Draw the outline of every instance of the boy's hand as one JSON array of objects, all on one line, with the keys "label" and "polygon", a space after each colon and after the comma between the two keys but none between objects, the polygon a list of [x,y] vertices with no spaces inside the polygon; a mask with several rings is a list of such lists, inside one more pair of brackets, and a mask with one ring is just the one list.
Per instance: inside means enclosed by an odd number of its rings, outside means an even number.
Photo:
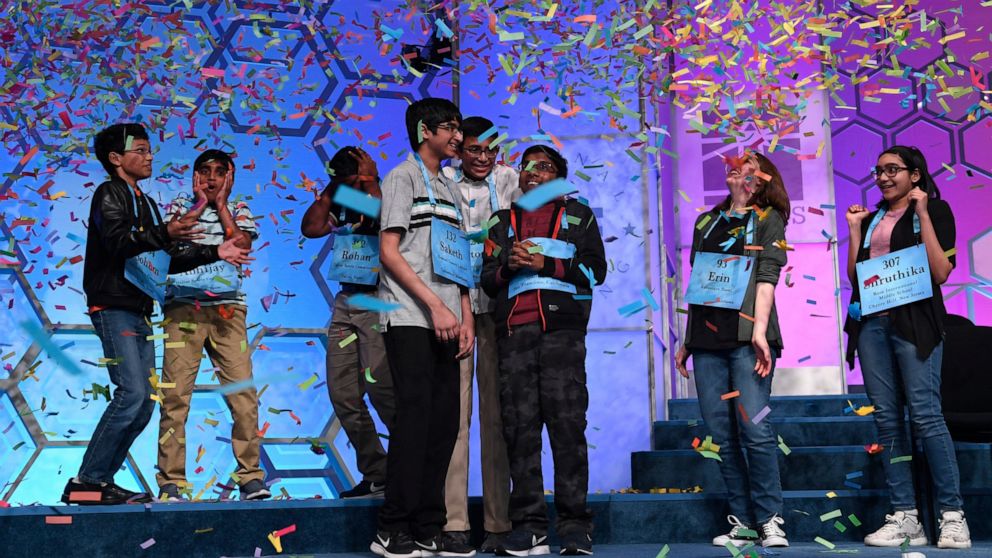
[{"label": "boy's hand", "polygon": [[224,183],[216,193],[213,201],[216,208],[219,209],[226,206],[233,187],[234,176],[235,170],[233,165],[229,164],[228,172],[225,176]]},{"label": "boy's hand", "polygon": [[255,259],[249,255],[252,250],[239,247],[236,244],[237,238],[231,238],[222,243],[218,248],[218,254],[222,260],[226,261],[234,265],[238,266],[249,263]]},{"label": "boy's hand", "polygon": [[434,326],[435,333],[439,341],[443,342],[450,341],[458,341],[460,334],[460,325],[454,314],[442,303],[436,308],[430,308],[431,320]]},{"label": "boy's hand", "polygon": [[191,217],[186,220],[195,220],[199,218],[206,206],[209,200],[206,191],[206,184],[200,177],[199,173],[194,172],[193,177],[193,190],[195,198],[195,203],[186,214]]},{"label": "boy's hand", "polygon": [[459,343],[459,351],[455,358],[461,360],[471,356],[475,343],[474,323],[471,318],[461,324],[459,328],[459,335],[458,339]]},{"label": "boy's hand", "polygon": [[[167,233],[170,239],[174,241],[194,241],[204,238],[203,234],[204,229],[198,226],[196,219],[187,219],[181,218],[177,213],[167,225]],[[186,214],[189,216],[192,211]],[[199,211],[202,213],[202,207]]]},{"label": "boy's hand", "polygon": [[680,346],[675,355],[675,364],[678,372],[683,378],[688,378],[689,374],[687,370],[686,365],[689,355],[688,351],[684,345]]},{"label": "boy's hand", "polygon": [[347,152],[358,164],[356,176],[352,178],[352,187],[367,181],[375,180],[378,175],[377,165],[368,153],[361,149]]}]

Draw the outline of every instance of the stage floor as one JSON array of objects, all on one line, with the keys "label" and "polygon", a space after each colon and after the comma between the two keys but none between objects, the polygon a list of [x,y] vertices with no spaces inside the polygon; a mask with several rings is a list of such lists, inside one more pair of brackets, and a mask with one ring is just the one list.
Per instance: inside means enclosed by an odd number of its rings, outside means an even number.
[{"label": "stage floor", "polygon": [[[841,555],[854,555],[858,557],[876,557],[899,558],[901,554],[898,548],[870,548],[861,544],[847,543],[837,544],[833,552],[816,543],[797,543],[788,548],[772,549],[762,549],[762,556],[803,557]],[[594,556],[602,558],[656,558],[664,545],[644,544],[632,544],[628,545],[602,545],[594,547]],[[918,547],[912,548],[910,552],[917,552],[928,558],[940,557],[971,558],[987,558],[992,556],[992,542],[982,542],[967,550],[950,550],[938,549],[934,546]],[[728,558],[729,552],[725,549],[706,544],[671,544],[666,558]],[[368,558],[374,555],[370,552],[363,553],[347,553],[306,555],[313,558]],[[477,557],[487,557],[493,555],[477,553]],[[289,558],[293,555],[278,555],[284,558]],[[262,556],[275,556],[268,553]],[[922,558],[920,555],[912,558]]]}]

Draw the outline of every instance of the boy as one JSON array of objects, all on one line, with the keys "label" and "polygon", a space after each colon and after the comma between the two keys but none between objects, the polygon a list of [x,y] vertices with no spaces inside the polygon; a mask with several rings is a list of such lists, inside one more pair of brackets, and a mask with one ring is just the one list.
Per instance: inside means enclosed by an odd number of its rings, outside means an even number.
[{"label": "boy", "polygon": [[[585,433],[588,402],[585,365],[585,334],[591,310],[592,287],[605,279],[606,267],[603,243],[592,209],[575,200],[558,197],[529,212],[516,207],[497,212],[498,221],[489,229],[490,244],[485,254],[482,284],[488,295],[496,298],[495,320],[498,339],[500,398],[513,487],[510,499],[510,517],[514,529],[497,550],[500,555],[523,556],[548,554],[547,535],[548,521],[541,468],[542,427],[546,425],[554,459],[554,484],[557,533],[561,541],[561,555],[592,555],[592,516],[586,505],[588,485],[588,463]],[[523,153],[519,183],[525,195],[546,182],[567,177],[567,161],[553,148],[536,144]]]},{"label": "boy", "polygon": [[[78,473],[67,482],[61,500],[66,503],[95,504],[120,504],[134,500],[148,501],[148,495],[125,490],[114,483],[114,475],[121,467],[133,442],[150,420],[155,403],[150,379],[155,369],[154,343],[146,338],[152,333],[148,320],[153,311],[152,297],[125,277],[126,262],[140,254],[168,249],[171,256],[169,271],[180,272],[222,258],[236,265],[248,260],[248,252],[227,241],[219,246],[178,244],[174,241],[198,239],[199,233],[195,218],[175,218],[164,224],[157,207],[138,186],[138,181],[151,176],[153,156],[146,130],[138,123],[113,125],[98,133],[94,140],[94,152],[110,178],[94,191],[90,210],[83,281],[90,317],[109,363],[107,367],[115,391],[90,440]],[[99,492],[98,501],[89,496]]]},{"label": "boy", "polygon": [[387,477],[385,501],[379,513],[378,532],[370,547],[374,553],[391,558],[421,556],[421,549],[431,552],[444,551],[440,534],[445,521],[444,482],[458,430],[459,359],[470,355],[474,341],[474,327],[467,289],[449,278],[471,276],[467,242],[458,229],[460,217],[453,185],[440,171],[441,161],[455,156],[461,139],[460,126],[461,117],[455,104],[443,99],[429,98],[415,102],[406,110],[406,127],[414,153],[387,175],[382,187],[380,254],[382,269],[379,297],[401,307],[380,317],[398,407],[387,455]]},{"label": "boy", "polygon": [[[329,162],[333,174],[331,182],[309,208],[304,216],[300,232],[308,238],[318,238],[336,232],[331,276],[339,280],[340,290],[335,297],[329,330],[326,361],[327,387],[334,410],[356,454],[358,468],[363,477],[356,486],[339,494],[341,499],[381,497],[385,491],[387,459],[372,417],[363,399],[367,392],[379,416],[388,430],[392,432],[395,407],[391,374],[386,361],[386,355],[377,312],[350,307],[349,300],[355,294],[375,294],[378,282],[378,221],[331,202],[341,183],[358,189],[376,198],[383,197],[378,182],[378,172],[374,160],[363,150],[348,146],[339,150]],[[344,259],[345,254],[357,241],[372,244],[368,268],[360,267]],[[353,334],[358,335],[356,340],[342,347],[340,342]]]},{"label": "boy", "polygon": [[468,546],[470,526],[467,507],[469,435],[471,422],[473,369],[477,368],[479,398],[484,520],[486,535],[480,551],[493,553],[511,527],[507,514],[510,486],[509,469],[500,413],[495,326],[491,313],[496,304],[478,285],[481,276],[482,250],[486,236],[484,230],[494,212],[507,208],[520,194],[517,171],[508,166],[496,163],[499,147],[488,147],[495,134],[479,139],[495,127],[486,117],[467,117],[462,124],[463,140],[459,150],[460,166],[444,168],[444,174],[457,184],[460,208],[464,216],[467,231],[481,235],[473,241],[472,250],[476,287],[469,290],[477,343],[476,359],[463,359],[460,368],[460,407],[459,430],[445,485],[445,501],[447,516],[444,535],[448,546]]},{"label": "boy", "polygon": [[[181,493],[190,493],[191,487],[186,478],[186,427],[192,395],[204,348],[210,358],[222,385],[250,381],[252,377],[252,366],[248,344],[246,320],[246,296],[242,283],[244,275],[241,269],[225,262],[218,262],[170,277],[165,307],[167,342],[165,350],[162,382],[176,386],[162,388],[157,480],[161,500],[181,501]],[[251,213],[245,201],[229,202],[235,171],[232,157],[221,150],[209,149],[199,155],[193,165],[194,192],[200,205],[197,222],[204,232],[198,245],[213,246],[231,240],[240,248],[249,249],[258,235]],[[233,419],[231,445],[238,467],[233,477],[239,486],[242,500],[264,499],[271,495],[263,480],[264,474],[260,467],[260,437],[258,431],[258,401],[256,389],[252,386],[224,395]],[[189,213],[195,201],[186,195],[179,195],[170,204],[167,216],[182,216]],[[182,341],[182,346],[169,344]]]}]

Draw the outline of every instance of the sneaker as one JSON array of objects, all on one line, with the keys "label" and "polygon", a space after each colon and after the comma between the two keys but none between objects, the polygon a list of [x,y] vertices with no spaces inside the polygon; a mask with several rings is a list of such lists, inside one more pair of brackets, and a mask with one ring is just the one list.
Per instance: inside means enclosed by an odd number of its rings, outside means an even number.
[{"label": "sneaker", "polygon": [[492,532],[486,532],[484,541],[480,547],[479,552],[483,553],[494,554],[500,544],[504,542],[509,533],[509,532],[494,533]]},{"label": "sneaker", "polygon": [[152,500],[146,493],[140,493],[127,490],[113,483],[86,483],[71,477],[65,486],[61,500],[64,504],[91,505],[117,505],[132,502],[144,503]]},{"label": "sneaker", "polygon": [[168,483],[159,487],[159,494],[160,492],[159,500],[165,502],[181,502],[183,499],[178,486],[173,483]]},{"label": "sneaker", "polygon": [[962,549],[971,548],[970,532],[962,511],[943,511],[942,518],[939,522],[940,531],[937,548]]},{"label": "sneaker", "polygon": [[787,539],[784,531],[781,527],[784,523],[784,519],[776,514],[772,516],[769,520],[760,527],[761,535],[761,545],[766,548],[771,547],[788,547],[789,543]]},{"label": "sneaker", "polygon": [[728,515],[727,520],[733,526],[729,533],[715,537],[712,541],[713,546],[724,547],[729,542],[738,547],[744,546],[750,543],[755,543],[759,540],[757,532],[751,529],[734,515]]},{"label": "sneaker", "polygon": [[262,500],[271,497],[271,493],[266,486],[261,480],[255,479],[249,481],[240,487],[241,499],[244,500]]},{"label": "sneaker", "polygon": [[497,547],[496,555],[507,556],[529,556],[550,554],[550,548],[546,535],[538,535],[528,530],[522,529],[514,529],[506,538],[501,545]]},{"label": "sneaker", "polygon": [[339,499],[364,498],[379,498],[384,497],[385,484],[376,483],[364,480],[350,490],[344,491],[339,494]]},{"label": "sneaker", "polygon": [[572,533],[561,536],[560,555],[570,556],[593,555],[591,534],[578,532],[580,533]]},{"label": "sneaker", "polygon": [[414,542],[409,533],[405,532],[394,532],[378,531],[375,538],[371,544],[370,549],[374,554],[388,558],[419,558],[423,556],[422,552]]},{"label": "sneaker", "polygon": [[453,531],[440,533],[434,537],[421,541],[416,541],[416,545],[420,548],[423,557],[428,557],[432,556],[455,557],[470,557],[475,556],[476,550],[469,543],[469,532]]},{"label": "sneaker", "polygon": [[919,546],[926,545],[928,541],[918,517],[916,510],[909,512],[900,510],[890,515],[886,515],[884,524],[879,530],[866,536],[864,541],[867,546],[894,547],[900,547],[908,538],[910,546]]}]

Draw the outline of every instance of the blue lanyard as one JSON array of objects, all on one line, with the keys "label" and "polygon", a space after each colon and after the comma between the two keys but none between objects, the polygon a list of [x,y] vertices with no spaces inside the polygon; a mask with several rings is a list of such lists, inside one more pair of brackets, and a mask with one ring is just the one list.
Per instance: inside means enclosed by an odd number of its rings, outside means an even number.
[{"label": "blue lanyard", "polygon": [[[488,188],[490,197],[491,209],[492,214],[500,210],[496,188],[495,179],[495,167],[486,178]],[[455,180],[460,182],[464,176],[464,172],[461,166],[455,169]]]},{"label": "blue lanyard", "polygon": [[[134,215],[135,220],[140,227],[141,224],[140,215],[138,209],[138,200],[133,187],[127,184],[127,188],[132,198]],[[153,223],[156,227],[162,225],[158,218],[158,214],[153,209],[149,207],[149,211],[151,215]],[[138,228],[133,225],[132,228]],[[145,196],[143,193],[143,199]]]},{"label": "blue lanyard", "polygon": [[[437,205],[437,201],[435,197],[432,189],[430,176],[419,154],[414,153],[413,155],[421,171],[430,203],[433,209]],[[455,211],[458,222],[461,224],[463,220],[460,210],[457,203],[451,203]],[[453,201],[456,199],[450,190],[450,186],[445,185],[449,191],[449,195]]]},{"label": "blue lanyard", "polygon": [[[876,214],[872,221],[871,221],[863,241],[863,248],[867,249],[870,248],[870,242],[874,230],[886,213],[886,209],[882,207]],[[919,235],[921,232],[921,228],[919,216],[914,211],[913,218],[913,227],[914,235]]]},{"label": "blue lanyard", "polygon": [[[752,208],[745,230],[745,245],[748,246],[753,244],[754,232],[754,211]],[[707,230],[703,237],[704,239],[708,237],[717,224],[722,219],[727,217],[722,211],[720,217],[714,220],[714,222]]]}]

